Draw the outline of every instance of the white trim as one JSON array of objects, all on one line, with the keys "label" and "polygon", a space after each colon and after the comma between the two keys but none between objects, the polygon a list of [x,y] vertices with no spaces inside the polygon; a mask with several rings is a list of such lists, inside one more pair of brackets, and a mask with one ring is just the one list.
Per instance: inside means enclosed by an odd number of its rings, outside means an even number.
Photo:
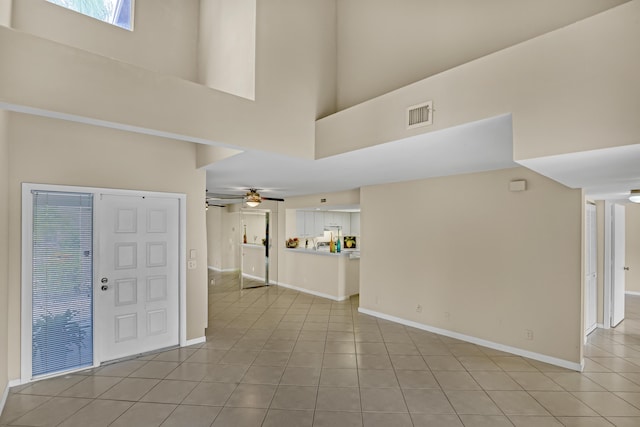
[{"label": "white trim", "polygon": [[604,329],[609,329],[611,326],[611,296],[612,288],[611,284],[612,274],[611,276],[612,266],[611,260],[612,254],[612,214],[613,204],[609,201],[605,201],[604,210],[604,263],[603,314],[603,325]]},{"label": "white trim", "polygon": [[640,296],[640,292],[634,291],[626,291],[625,289],[625,295]]},{"label": "white trim", "polygon": [[191,339],[186,340],[184,346],[190,346],[198,344],[205,343],[206,341],[206,336],[202,336],[197,338]]},{"label": "white trim", "polygon": [[398,323],[407,326],[427,331],[479,345],[501,351],[517,355],[561,367],[581,372],[582,371],[584,362],[580,363],[573,362],[541,354],[518,348],[509,346],[451,331],[400,318],[360,307],[358,310],[361,313]]},{"label": "white trim", "polygon": [[350,296],[344,296],[338,297],[320,292],[315,291],[287,284],[280,282],[276,282],[277,285],[286,288],[309,294],[339,302],[349,299]]},{"label": "white trim", "polygon": [[0,414],[2,414],[5,405],[8,397],[10,385],[8,384],[7,384],[0,398]]},{"label": "white trim", "polygon": [[10,389],[10,388],[18,386],[31,382],[32,381],[22,381],[21,379],[18,379],[14,380],[10,380],[7,387]]},{"label": "white trim", "polygon": [[219,272],[236,272],[240,270],[237,268],[222,269],[217,267],[209,266],[208,265],[208,269]]},{"label": "white trim", "polygon": [[[32,190],[90,193],[94,195],[94,276],[99,273],[99,260],[96,256],[99,243],[99,233],[96,233],[96,224],[99,218],[99,213],[95,208],[95,199],[100,195],[139,196],[169,198],[178,199],[179,205],[179,315],[179,344],[184,346],[187,341],[186,336],[186,251],[186,194],[136,190],[73,186],[49,184],[22,183],[22,248],[21,269],[22,273],[21,288],[21,356],[21,375],[20,384],[31,382],[32,378],[32,345],[31,334],[27,332],[32,330],[31,319],[31,285],[32,281],[31,260],[32,225],[33,215]],[[94,361],[93,368],[99,366],[99,348],[96,336],[94,323]],[[66,374],[74,371],[65,371],[54,375]],[[92,368],[88,366],[80,370]],[[98,281],[96,276],[93,281]]]}]

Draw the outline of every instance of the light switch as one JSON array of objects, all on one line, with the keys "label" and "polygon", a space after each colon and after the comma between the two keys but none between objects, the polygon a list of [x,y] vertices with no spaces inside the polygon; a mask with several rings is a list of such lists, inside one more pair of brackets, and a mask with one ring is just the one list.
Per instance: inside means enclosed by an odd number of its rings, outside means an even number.
[{"label": "light switch", "polygon": [[197,253],[195,249],[191,249],[190,252],[190,259],[195,259],[196,257],[196,253]]}]

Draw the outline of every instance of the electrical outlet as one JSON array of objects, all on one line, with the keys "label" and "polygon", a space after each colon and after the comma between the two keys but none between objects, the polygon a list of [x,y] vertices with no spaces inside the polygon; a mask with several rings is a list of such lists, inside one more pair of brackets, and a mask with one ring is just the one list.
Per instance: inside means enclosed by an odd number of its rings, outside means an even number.
[{"label": "electrical outlet", "polygon": [[422,307],[419,303],[416,307],[416,311],[417,313],[421,313],[422,311]]},{"label": "electrical outlet", "polygon": [[195,260],[189,260],[188,263],[188,269],[195,269],[197,265]]},{"label": "electrical outlet", "polygon": [[525,330],[525,339],[528,340],[533,340],[534,338],[534,334],[532,330],[526,329]]}]

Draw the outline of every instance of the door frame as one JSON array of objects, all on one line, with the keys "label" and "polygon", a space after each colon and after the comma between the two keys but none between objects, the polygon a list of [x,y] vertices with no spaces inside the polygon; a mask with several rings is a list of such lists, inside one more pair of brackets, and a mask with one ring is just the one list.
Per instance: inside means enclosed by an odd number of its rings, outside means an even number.
[{"label": "door frame", "polygon": [[613,210],[616,204],[622,204],[609,201],[605,201],[604,236],[604,266],[603,301],[603,329],[609,329],[612,327],[611,323],[613,299],[613,273],[615,266],[615,262],[614,231],[613,224],[615,216]]},{"label": "door frame", "polygon": [[[94,198],[93,225],[93,275],[94,285],[99,281],[98,274],[100,270],[100,259],[95,256],[98,252],[100,235],[97,231],[101,220],[99,211],[95,209],[95,199],[102,194],[125,196],[133,196],[162,197],[178,199],[179,205],[178,217],[179,221],[178,275],[179,281],[178,303],[179,319],[179,346],[186,346],[188,342],[186,332],[186,264],[187,260],[186,239],[186,194],[180,193],[158,192],[134,190],[58,185],[50,184],[22,183],[22,208],[21,289],[21,377],[19,383],[24,384],[32,381],[32,256],[32,247],[33,201],[32,190],[86,193],[93,194]],[[93,367],[100,366],[99,351],[95,351],[98,340],[96,336],[97,329],[94,324],[93,338],[94,352]],[[38,379],[61,375],[57,373],[52,375],[38,377]],[[93,308],[95,315],[95,292]],[[65,375],[74,371],[65,371]],[[89,369],[84,367],[78,370]]]}]

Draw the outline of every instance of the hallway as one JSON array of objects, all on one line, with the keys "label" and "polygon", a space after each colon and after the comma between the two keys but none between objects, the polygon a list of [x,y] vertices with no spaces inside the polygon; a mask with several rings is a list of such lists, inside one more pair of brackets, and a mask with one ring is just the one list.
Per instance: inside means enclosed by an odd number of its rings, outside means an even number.
[{"label": "hallway", "polygon": [[336,302],[273,286],[240,291],[234,274],[210,273],[209,298],[209,321],[207,343],[158,353],[88,371],[13,388],[0,421],[0,426],[238,426],[247,427],[328,426],[332,427],[353,426],[379,427],[398,426],[640,426],[640,297],[627,296],[627,319],[614,331],[595,330],[585,350],[585,370],[582,374],[370,317],[357,312],[358,299]]}]

